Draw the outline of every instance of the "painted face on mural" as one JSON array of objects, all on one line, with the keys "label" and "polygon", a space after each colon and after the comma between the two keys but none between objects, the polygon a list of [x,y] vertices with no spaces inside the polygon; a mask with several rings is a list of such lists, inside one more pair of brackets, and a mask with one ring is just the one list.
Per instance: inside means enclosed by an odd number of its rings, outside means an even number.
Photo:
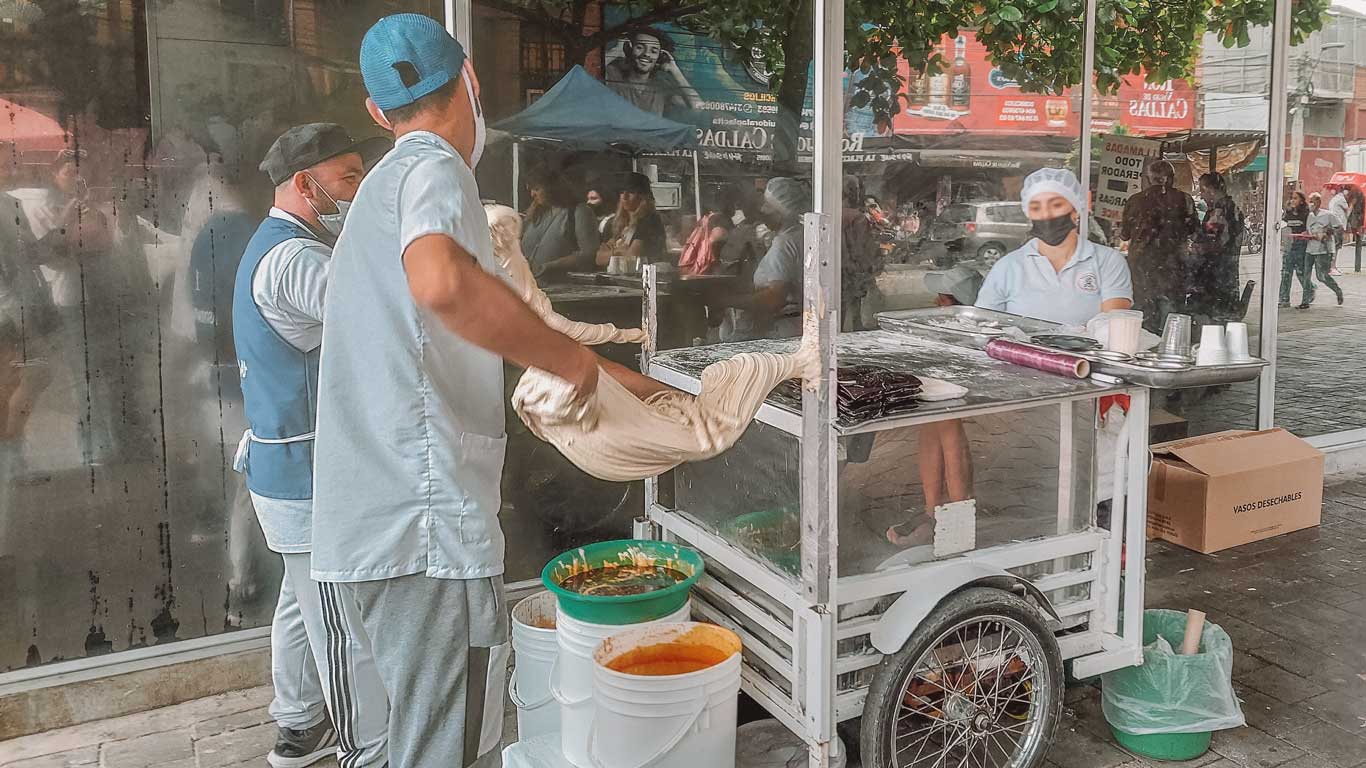
[{"label": "painted face on mural", "polygon": [[655,71],[666,54],[659,39],[653,35],[646,33],[636,33],[631,38],[630,44],[631,62],[634,69],[641,74],[649,74]]}]

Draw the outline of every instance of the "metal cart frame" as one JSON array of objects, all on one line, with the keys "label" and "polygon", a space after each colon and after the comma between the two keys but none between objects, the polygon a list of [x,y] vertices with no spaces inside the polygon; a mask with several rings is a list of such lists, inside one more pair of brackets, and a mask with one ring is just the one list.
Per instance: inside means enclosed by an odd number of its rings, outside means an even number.
[{"label": "metal cart frame", "polygon": [[[766,403],[755,418],[798,438],[800,446],[801,571],[796,585],[752,555],[659,501],[659,478],[646,480],[646,514],[636,522],[636,537],[671,540],[697,548],[714,567],[695,588],[694,611],[703,618],[738,632],[746,646],[742,689],[808,743],[813,768],[829,766],[837,723],[862,716],[868,686],[840,686],[840,677],[876,666],[903,646],[919,624],[947,597],[970,586],[989,586],[1027,593],[1053,623],[1061,652],[1079,678],[1141,663],[1148,450],[1148,389],[1121,384],[1058,397],[886,419],[851,429],[840,429],[833,420],[838,266],[829,217],[808,213],[805,222],[805,327],[819,340],[823,377],[804,386],[800,417]],[[1123,495],[1115,495],[1111,532],[1095,528],[1072,532],[1065,519],[1072,511],[1071,488],[1059,483],[1059,535],[971,551],[951,558],[855,576],[838,577],[837,441],[843,436],[1043,406],[1057,406],[1061,414],[1060,477],[1071,471],[1072,404],[1119,393],[1131,397],[1121,451],[1125,449]],[[655,269],[647,266],[643,325],[651,337],[643,352],[643,370],[673,386],[696,392],[698,381],[651,362],[656,353]],[[1037,564],[1059,565],[1077,555],[1089,555],[1088,566],[1059,571],[1031,580],[1009,572]],[[883,613],[840,621],[842,607],[899,595]],[[1087,584],[1086,597],[1053,605],[1045,594]],[[1062,619],[1078,625],[1084,620],[1086,630],[1063,632]]]}]

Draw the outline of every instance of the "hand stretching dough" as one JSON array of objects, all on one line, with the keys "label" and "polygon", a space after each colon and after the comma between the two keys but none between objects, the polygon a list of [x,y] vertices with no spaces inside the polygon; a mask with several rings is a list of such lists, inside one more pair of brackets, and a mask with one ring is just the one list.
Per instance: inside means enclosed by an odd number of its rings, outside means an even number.
[{"label": "hand stretching dough", "polygon": [[631,481],[652,477],[686,462],[711,458],[730,448],[741,436],[768,394],[780,381],[810,375],[817,366],[818,356],[813,347],[803,345],[795,354],[747,353],[710,365],[703,372],[697,397],[675,390],[662,391],[642,401],[601,368],[596,393],[587,401],[587,418],[567,382],[541,370],[527,369],[511,397],[514,408],[533,434],[550,443],[582,470],[605,481]]},{"label": "hand stretching dough", "polygon": [[611,324],[590,324],[569,320],[555,312],[549,300],[538,286],[520,247],[521,227],[520,215],[509,207],[498,205],[486,205],[485,209],[491,231],[496,258],[506,273],[508,282],[521,297],[550,327],[583,344],[591,346],[609,343],[644,343],[648,338],[642,329],[621,329]]}]

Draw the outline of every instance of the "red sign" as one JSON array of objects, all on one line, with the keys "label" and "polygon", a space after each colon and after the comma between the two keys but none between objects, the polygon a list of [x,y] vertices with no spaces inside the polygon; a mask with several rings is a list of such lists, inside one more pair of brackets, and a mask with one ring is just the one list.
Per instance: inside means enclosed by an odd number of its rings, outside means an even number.
[{"label": "red sign", "polygon": [[[893,119],[893,130],[900,134],[947,134],[955,133],[1076,136],[1080,129],[1079,102],[1072,89],[1057,95],[1026,93],[989,60],[986,49],[967,31],[955,37],[945,37],[938,48],[949,65],[943,73],[928,77],[913,75],[904,60],[899,62],[899,73],[907,82],[901,110]],[[1125,78],[1117,95],[1096,99],[1093,129],[1107,133],[1118,123],[1136,135],[1153,135],[1195,127],[1194,91],[1186,80],[1179,80],[1158,84],[1145,83],[1142,74]]]}]

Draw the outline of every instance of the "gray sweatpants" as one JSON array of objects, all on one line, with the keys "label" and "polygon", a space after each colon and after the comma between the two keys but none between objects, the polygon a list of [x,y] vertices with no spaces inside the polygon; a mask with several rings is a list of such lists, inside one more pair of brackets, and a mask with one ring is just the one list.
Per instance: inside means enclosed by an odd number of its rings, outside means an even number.
[{"label": "gray sweatpants", "polygon": [[268,711],[279,726],[295,729],[309,728],[323,720],[325,695],[338,739],[338,761],[340,768],[357,768],[386,764],[387,702],[370,650],[370,643],[359,626],[359,610],[350,599],[337,594],[335,585],[315,582],[310,578],[311,558],[310,553],[286,553],[282,555],[285,567],[272,629],[272,673],[275,695]]},{"label": "gray sweatpants", "polygon": [[509,633],[502,578],[464,580],[431,578],[421,574],[376,581],[339,583],[334,586],[350,594],[360,608],[360,618],[371,641],[376,666],[390,701],[388,745],[390,768],[495,768],[501,765],[501,736],[507,666],[510,654]]}]

